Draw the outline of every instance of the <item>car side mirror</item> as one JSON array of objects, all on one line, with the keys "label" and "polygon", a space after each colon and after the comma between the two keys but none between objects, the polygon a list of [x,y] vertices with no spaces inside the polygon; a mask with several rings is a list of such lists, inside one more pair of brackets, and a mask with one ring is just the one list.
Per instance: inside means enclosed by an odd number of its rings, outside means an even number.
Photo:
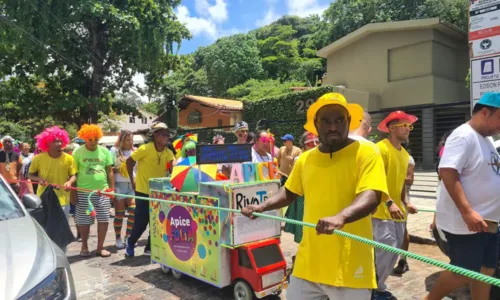
[{"label": "car side mirror", "polygon": [[23,197],[23,202],[25,207],[29,209],[36,209],[40,207],[42,203],[40,197],[34,194],[25,194]]}]

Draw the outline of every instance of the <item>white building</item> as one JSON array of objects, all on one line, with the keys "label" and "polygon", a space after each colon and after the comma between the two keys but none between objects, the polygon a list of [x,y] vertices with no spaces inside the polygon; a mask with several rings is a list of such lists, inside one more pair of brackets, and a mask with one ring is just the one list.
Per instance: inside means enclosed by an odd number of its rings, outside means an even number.
[{"label": "white building", "polygon": [[142,116],[123,115],[119,116],[118,120],[112,120],[119,128],[119,130],[129,130],[133,132],[137,132],[136,131],[150,128],[152,126],[153,122],[157,117],[156,115],[140,110],[138,111],[143,115]]}]

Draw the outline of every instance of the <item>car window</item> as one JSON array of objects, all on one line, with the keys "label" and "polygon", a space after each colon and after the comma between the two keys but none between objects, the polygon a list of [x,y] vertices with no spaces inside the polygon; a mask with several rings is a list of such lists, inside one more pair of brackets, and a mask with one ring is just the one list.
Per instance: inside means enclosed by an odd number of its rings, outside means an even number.
[{"label": "car window", "polygon": [[24,217],[24,213],[19,203],[15,197],[2,180],[0,180],[0,222],[2,221],[19,218]]}]

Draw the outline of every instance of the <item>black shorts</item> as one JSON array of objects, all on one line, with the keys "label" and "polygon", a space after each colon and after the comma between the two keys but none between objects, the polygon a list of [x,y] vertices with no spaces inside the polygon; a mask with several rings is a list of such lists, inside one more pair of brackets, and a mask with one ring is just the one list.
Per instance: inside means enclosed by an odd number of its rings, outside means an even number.
[{"label": "black shorts", "polygon": [[452,234],[443,230],[447,240],[450,260],[450,264],[480,273],[481,267],[484,267],[492,269],[496,268],[498,256],[498,233],[479,233],[467,235],[460,235]]}]

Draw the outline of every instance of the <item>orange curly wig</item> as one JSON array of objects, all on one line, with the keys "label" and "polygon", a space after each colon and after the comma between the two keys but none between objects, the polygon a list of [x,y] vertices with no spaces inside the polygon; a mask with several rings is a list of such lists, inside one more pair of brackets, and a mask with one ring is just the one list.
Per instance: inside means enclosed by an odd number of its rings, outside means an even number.
[{"label": "orange curly wig", "polygon": [[84,124],[80,129],[78,132],[78,137],[84,140],[85,141],[96,138],[99,140],[103,137],[103,133],[101,128],[98,125],[94,124]]}]

